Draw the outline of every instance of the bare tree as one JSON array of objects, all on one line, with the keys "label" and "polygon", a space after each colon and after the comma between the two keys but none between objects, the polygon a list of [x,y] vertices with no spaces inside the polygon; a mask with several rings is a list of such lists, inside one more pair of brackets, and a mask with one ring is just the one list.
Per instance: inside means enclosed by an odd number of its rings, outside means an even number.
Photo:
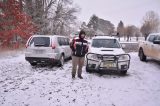
[{"label": "bare tree", "polygon": [[135,27],[135,33],[136,41],[138,41],[140,36],[141,36],[141,33],[139,28],[137,27]]},{"label": "bare tree", "polygon": [[140,36],[141,36],[141,33],[139,32],[137,32],[135,33],[136,41],[138,41]]},{"label": "bare tree", "polygon": [[120,37],[124,36],[124,25],[122,21],[120,21],[117,28],[117,34],[119,38],[120,41]]},{"label": "bare tree", "polygon": [[24,3],[25,1],[24,9],[27,13],[28,14],[30,15],[33,21],[37,26],[39,30],[39,33],[44,34],[48,32],[47,29],[49,28],[47,27],[49,22],[47,18],[49,13],[49,9],[51,9],[51,7],[55,4],[57,0],[25,0]]},{"label": "bare tree", "polygon": [[145,40],[149,34],[153,32],[158,32],[159,30],[160,24],[160,20],[159,16],[156,12],[152,11],[148,11],[150,12],[147,12],[145,16],[143,18],[143,23],[141,27],[141,30],[142,34],[145,36]]},{"label": "bare tree", "polygon": [[75,20],[78,18],[75,16],[76,11],[77,13],[79,9],[72,6],[71,7],[72,3],[71,0],[65,1],[67,0],[58,0],[56,5],[55,8],[55,12],[53,14],[52,18],[49,19],[51,19],[52,27],[51,32],[57,34],[63,34],[68,33],[66,32],[70,29],[70,25],[71,25],[75,24]]},{"label": "bare tree", "polygon": [[75,21],[76,17],[75,13],[78,11],[78,8],[73,7],[73,1],[71,0],[25,0],[25,11],[31,16],[34,23],[36,23],[37,26],[39,30],[40,35],[41,34],[63,34],[69,31],[71,27],[71,23],[72,25]]},{"label": "bare tree", "polygon": [[133,25],[129,25],[131,26],[127,26],[125,29],[125,33],[127,37],[127,41],[131,40],[131,37],[135,36],[135,35],[137,28]]}]

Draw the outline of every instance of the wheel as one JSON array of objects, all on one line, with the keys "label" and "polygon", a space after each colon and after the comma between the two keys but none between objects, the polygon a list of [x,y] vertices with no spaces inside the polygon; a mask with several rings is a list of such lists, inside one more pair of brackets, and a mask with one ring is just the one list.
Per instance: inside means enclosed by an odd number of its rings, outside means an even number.
[{"label": "wheel", "polygon": [[122,70],[124,71],[120,71],[120,72],[122,75],[126,75],[127,71],[128,70]]},{"label": "wheel", "polygon": [[59,65],[57,66],[62,67],[64,64],[64,55],[61,55],[59,62]]},{"label": "wheel", "polygon": [[89,68],[86,64],[86,72],[92,73],[91,72],[93,71],[90,69]]},{"label": "wheel", "polygon": [[55,65],[55,63],[51,62],[49,64],[49,68],[53,68]]},{"label": "wheel", "polygon": [[46,64],[40,64],[41,67],[46,67],[48,65]]},{"label": "wheel", "polygon": [[31,63],[30,62],[31,66],[36,66],[38,64],[36,63]]},{"label": "wheel", "polygon": [[139,52],[139,56],[141,61],[146,61],[146,57],[143,51],[143,49],[140,49]]},{"label": "wheel", "polygon": [[70,55],[69,60],[72,60],[72,56],[71,57]]}]

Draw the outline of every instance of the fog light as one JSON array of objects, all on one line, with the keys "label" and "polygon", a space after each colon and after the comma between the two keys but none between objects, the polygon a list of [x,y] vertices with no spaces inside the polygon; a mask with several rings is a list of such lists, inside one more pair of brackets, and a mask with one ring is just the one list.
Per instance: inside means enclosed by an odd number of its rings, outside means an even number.
[{"label": "fog light", "polygon": [[95,68],[96,66],[96,64],[89,64],[88,66],[91,68]]},{"label": "fog light", "polygon": [[127,69],[127,65],[121,65],[121,70],[123,70]]}]

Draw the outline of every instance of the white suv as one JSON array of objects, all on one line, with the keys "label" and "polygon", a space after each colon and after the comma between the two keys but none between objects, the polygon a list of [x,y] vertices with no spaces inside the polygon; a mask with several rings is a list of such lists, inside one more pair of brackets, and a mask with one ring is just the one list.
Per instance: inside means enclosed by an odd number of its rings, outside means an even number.
[{"label": "white suv", "polygon": [[96,71],[100,72],[106,70],[104,71],[115,70],[119,71],[123,74],[126,74],[128,69],[129,69],[130,61],[130,55],[125,53],[122,48],[120,44],[116,38],[104,36],[97,36],[92,39],[92,41],[88,54],[86,56],[87,61],[86,70],[88,72]]},{"label": "white suv", "polygon": [[71,50],[69,44],[69,38],[63,36],[55,35],[34,35],[30,37],[27,42],[26,45],[25,59],[33,66],[37,65],[38,63],[54,65],[57,63],[60,67],[61,66],[64,64],[64,60],[71,57]]}]

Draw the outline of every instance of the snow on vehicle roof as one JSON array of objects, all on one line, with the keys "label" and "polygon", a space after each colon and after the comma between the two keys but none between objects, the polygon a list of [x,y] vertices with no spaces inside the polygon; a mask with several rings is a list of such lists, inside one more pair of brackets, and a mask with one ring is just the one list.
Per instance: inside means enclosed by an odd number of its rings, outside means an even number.
[{"label": "snow on vehicle roof", "polygon": [[108,36],[97,36],[95,37],[91,38],[93,39],[116,39],[116,38]]},{"label": "snow on vehicle roof", "polygon": [[68,36],[56,35],[33,35],[33,37],[68,37]]},{"label": "snow on vehicle roof", "polygon": [[148,35],[160,35],[160,33],[151,33]]}]

